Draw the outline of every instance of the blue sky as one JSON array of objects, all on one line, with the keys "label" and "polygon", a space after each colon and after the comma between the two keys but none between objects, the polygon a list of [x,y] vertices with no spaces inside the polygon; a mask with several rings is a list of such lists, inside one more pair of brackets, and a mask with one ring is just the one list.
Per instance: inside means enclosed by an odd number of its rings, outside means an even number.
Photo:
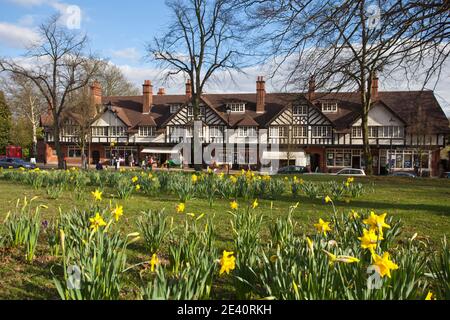
[{"label": "blue sky", "polygon": [[[153,81],[155,86],[166,87],[167,92],[172,93],[184,90],[183,79],[175,83],[161,83],[162,74],[155,64],[143,59],[145,52],[145,44],[166,29],[171,16],[164,0],[118,0],[114,1],[72,0],[0,0],[0,56],[15,57],[23,55],[25,44],[36,38],[35,28],[52,14],[66,12],[68,7],[72,5],[78,6],[81,11],[81,29],[88,34],[91,42],[91,48],[100,57],[107,58],[121,69],[129,80],[138,85],[142,84],[144,80],[149,79]],[[247,75],[236,75],[233,81],[227,80],[209,84],[207,90],[211,92],[254,92],[256,76],[265,74],[260,68],[256,67],[247,70]],[[447,114],[450,115],[450,64],[448,64],[435,91],[437,97]],[[413,87],[406,87],[403,81],[393,83],[380,82],[381,90],[394,90],[417,89]],[[277,91],[280,82],[268,82],[268,91]],[[278,75],[281,80],[283,75]]]}]

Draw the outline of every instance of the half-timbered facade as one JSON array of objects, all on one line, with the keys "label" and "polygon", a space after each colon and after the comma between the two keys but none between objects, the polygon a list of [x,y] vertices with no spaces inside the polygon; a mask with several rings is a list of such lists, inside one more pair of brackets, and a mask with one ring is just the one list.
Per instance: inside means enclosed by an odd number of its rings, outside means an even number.
[{"label": "half-timbered facade", "polygon": [[[199,131],[200,141],[205,147],[210,144],[223,145],[216,156],[217,164],[229,164],[237,167],[250,165],[258,168],[260,160],[278,159],[281,166],[289,163],[309,167],[311,171],[334,172],[346,167],[364,168],[360,97],[359,93],[317,93],[312,82],[308,93],[266,93],[264,79],[258,76],[256,93],[240,94],[206,94],[202,97],[198,120],[194,121],[190,84],[186,83],[186,93],[182,95],[165,95],[163,88],[154,96],[151,81],[145,81],[142,96],[124,97],[103,97],[98,82],[92,86],[92,99],[96,105],[103,105],[103,110],[90,125],[88,150],[86,156],[91,163],[111,161],[112,157],[122,158],[126,165],[131,161],[137,162],[150,155],[162,162],[178,153],[173,147],[181,143],[192,143],[194,135],[194,123],[202,123]],[[439,175],[439,156],[441,148],[445,146],[449,130],[448,120],[432,91],[410,92],[378,92],[378,80],[375,78],[372,94],[374,101],[368,115],[369,139],[373,156],[374,173],[385,174],[394,170],[412,171],[418,168],[431,175]],[[68,163],[79,163],[82,157],[79,142],[80,118],[68,113],[64,120],[61,131],[61,140]],[[53,149],[52,122],[50,116],[44,116],[41,121],[45,129],[45,140],[40,143],[40,159],[49,163],[56,162],[56,155]],[[249,149],[262,145],[277,145],[276,151],[263,151],[256,158]],[[225,157],[225,146],[234,145],[231,157]]]}]

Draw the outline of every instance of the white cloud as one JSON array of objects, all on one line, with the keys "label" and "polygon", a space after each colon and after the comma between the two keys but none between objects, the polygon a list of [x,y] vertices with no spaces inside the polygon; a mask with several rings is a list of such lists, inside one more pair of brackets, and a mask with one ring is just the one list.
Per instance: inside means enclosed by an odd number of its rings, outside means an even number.
[{"label": "white cloud", "polygon": [[22,6],[28,7],[39,6],[45,4],[49,2],[49,0],[7,0],[10,2],[17,5]]},{"label": "white cloud", "polygon": [[33,15],[23,15],[18,21],[18,25],[22,26],[23,27],[30,27],[34,25],[35,20]]},{"label": "white cloud", "polygon": [[112,52],[112,56],[116,58],[126,59],[129,60],[134,61],[138,61],[141,57],[141,55],[136,48],[127,48],[120,50],[116,50]]},{"label": "white cloud", "polygon": [[34,29],[23,27],[8,23],[0,22],[0,43],[4,43],[3,44],[13,48],[25,48],[40,40],[39,36]]}]

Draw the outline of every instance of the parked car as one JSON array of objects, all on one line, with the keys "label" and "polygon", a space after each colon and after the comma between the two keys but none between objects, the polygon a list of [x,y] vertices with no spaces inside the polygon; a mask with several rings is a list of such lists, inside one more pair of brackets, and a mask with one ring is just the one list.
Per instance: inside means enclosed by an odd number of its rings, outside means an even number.
[{"label": "parked car", "polygon": [[365,171],[361,169],[348,168],[344,168],[337,172],[336,175],[347,176],[366,176]]},{"label": "parked car", "polygon": [[0,160],[0,167],[7,169],[11,168],[16,169],[20,168],[31,169],[35,169],[36,165],[18,158],[3,158],[1,159]]},{"label": "parked car", "polygon": [[277,173],[280,174],[303,174],[308,172],[308,170],[303,166],[286,166],[288,167],[283,167],[279,169]]},{"label": "parked car", "polygon": [[415,173],[407,172],[395,172],[390,176],[397,177],[402,177],[413,178],[417,178],[417,175]]}]

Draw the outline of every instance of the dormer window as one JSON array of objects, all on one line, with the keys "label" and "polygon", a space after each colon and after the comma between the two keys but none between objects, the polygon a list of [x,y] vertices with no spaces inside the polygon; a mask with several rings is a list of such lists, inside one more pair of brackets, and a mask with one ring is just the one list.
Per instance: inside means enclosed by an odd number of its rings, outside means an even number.
[{"label": "dormer window", "polygon": [[170,105],[170,113],[172,114],[176,113],[181,109],[182,105],[180,104],[172,104],[174,105]]},{"label": "dormer window", "polygon": [[[199,109],[199,116],[202,117],[205,115],[205,108],[204,106],[200,106]],[[191,106],[192,107],[188,107],[188,117],[193,117],[194,115],[194,108]]]},{"label": "dormer window", "polygon": [[322,112],[325,113],[334,113],[338,111],[338,103],[335,101],[322,101],[321,106]]},{"label": "dormer window", "polygon": [[227,105],[227,109],[231,110],[232,113],[245,113],[245,103],[228,103]]}]

